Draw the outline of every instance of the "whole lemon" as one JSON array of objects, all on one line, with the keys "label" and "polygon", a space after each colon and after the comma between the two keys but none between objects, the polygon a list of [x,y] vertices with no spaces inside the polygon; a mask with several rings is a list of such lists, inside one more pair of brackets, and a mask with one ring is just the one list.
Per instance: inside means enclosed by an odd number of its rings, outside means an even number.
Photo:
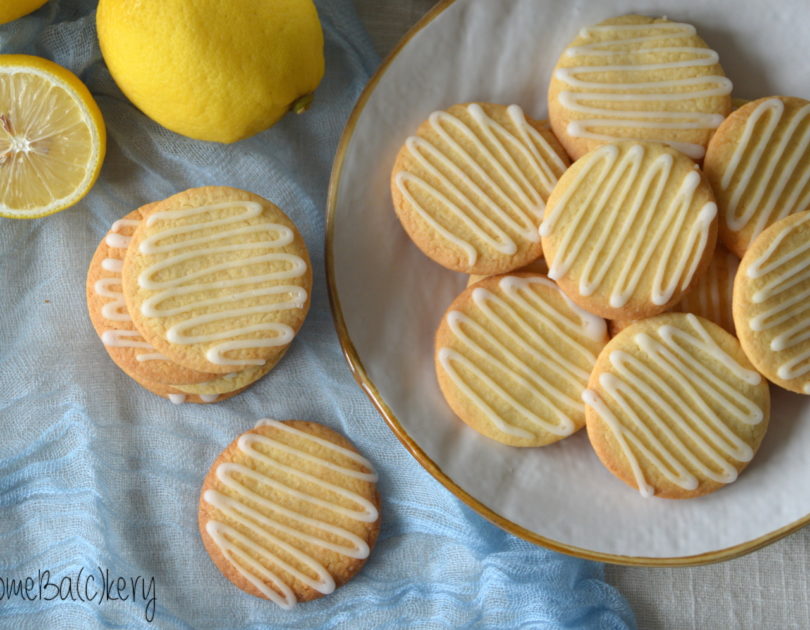
[{"label": "whole lemon", "polygon": [[292,108],[298,110],[309,101],[324,73],[323,34],[315,6],[310,0],[99,0],[96,22],[101,51],[113,78],[129,99],[148,116],[169,129],[192,138],[229,143],[248,137],[271,126]]},{"label": "whole lemon", "polygon": [[4,24],[30,13],[44,5],[47,0],[0,0],[0,24]]}]

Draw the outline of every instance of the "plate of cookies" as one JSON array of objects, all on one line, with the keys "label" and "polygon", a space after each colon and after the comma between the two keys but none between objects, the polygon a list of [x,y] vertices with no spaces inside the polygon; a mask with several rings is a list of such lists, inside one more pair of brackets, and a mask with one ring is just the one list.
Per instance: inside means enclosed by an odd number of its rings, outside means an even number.
[{"label": "plate of cookies", "polygon": [[334,317],[344,352],[355,376],[398,438],[422,465],[460,499],[509,532],[565,553],[618,563],[660,565],[697,564],[727,559],[756,549],[810,522],[810,156],[810,100],[801,52],[810,32],[807,4],[793,0],[765,8],[758,2],[649,2],[641,15],[632,2],[458,0],[442,3],[416,26],[368,84],[347,126],[333,170],[327,229],[327,267]]}]

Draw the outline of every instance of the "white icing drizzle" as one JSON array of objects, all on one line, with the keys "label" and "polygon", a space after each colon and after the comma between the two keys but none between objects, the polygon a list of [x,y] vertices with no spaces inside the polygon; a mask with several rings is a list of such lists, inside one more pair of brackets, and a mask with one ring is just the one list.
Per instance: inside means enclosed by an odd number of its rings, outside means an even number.
[{"label": "white icing drizzle", "polygon": [[[680,103],[697,99],[730,94],[733,86],[726,77],[718,75],[703,75],[699,68],[718,64],[718,54],[709,48],[674,45],[673,40],[694,38],[696,31],[692,25],[672,22],[649,24],[599,25],[583,29],[579,34],[589,42],[565,49],[564,56],[580,61],[583,65],[556,69],[555,78],[571,87],[558,93],[559,103],[573,112],[594,117],[573,120],[568,124],[567,133],[572,136],[609,142],[617,139],[640,140],[631,136],[632,130],[649,129],[660,131],[659,136],[644,140],[664,142],[694,159],[701,159],[706,151],[703,145],[673,141],[668,131],[699,129],[716,129],[725,118],[718,113],[700,112],[694,102],[684,111],[662,111],[655,106],[669,102],[680,108]],[[616,135],[595,131],[602,128],[618,128],[629,132]],[[663,55],[669,60],[655,63],[642,61],[646,57]],[[662,72],[678,73],[679,78],[662,78]],[[600,80],[581,77],[596,73],[604,75]],[[648,35],[633,36],[644,31],[653,31]],[[694,76],[684,76],[684,70]],[[622,109],[621,104],[633,104]]]},{"label": "white icing drizzle", "polygon": [[[650,299],[656,306],[669,302],[678,287],[683,291],[689,286],[706,244],[717,210],[714,202],[707,202],[693,218],[691,224],[687,224],[696,190],[701,180],[697,170],[691,170],[683,179],[676,194],[665,205],[661,200],[670,181],[673,162],[672,154],[663,153],[643,167],[645,148],[641,145],[626,146],[622,156],[617,145],[604,145],[589,154],[584,163],[553,207],[549,207],[540,229],[542,237],[552,236],[559,217],[566,213],[568,223],[563,234],[555,235],[557,242],[548,276],[556,280],[566,275],[577,262],[584,261],[578,288],[580,295],[589,296],[596,292],[618,263],[618,276],[612,283],[609,301],[612,308],[622,308],[635,293],[644,273],[652,266],[655,270]],[[591,187],[585,200],[569,207],[568,202],[584,182],[599,178],[603,184]],[[632,199],[627,196],[635,183],[637,187]],[[674,252],[679,242],[683,240],[680,253]],[[637,230],[632,241],[629,236],[631,230]]]},{"label": "white icing drizzle", "polygon": [[[242,530],[214,517],[206,523],[206,532],[234,569],[267,598],[286,609],[293,607],[297,600],[291,588],[279,574],[252,558],[243,548],[323,594],[331,593],[335,587],[334,579],[324,565],[288,541],[290,537],[302,544],[313,545],[352,558],[367,558],[370,551],[367,543],[354,533],[320,518],[314,518],[296,510],[296,505],[310,504],[330,513],[364,523],[374,523],[378,518],[378,511],[372,502],[338,484],[345,477],[376,483],[377,477],[370,462],[357,453],[275,420],[265,419],[256,426],[269,426],[313,443],[330,452],[351,459],[369,472],[357,471],[258,433],[245,433],[237,441],[238,450],[249,457],[249,464],[221,463],[215,471],[216,478],[229,492],[207,489],[202,498],[230,520],[238,523]],[[253,490],[253,483],[289,497],[290,501],[280,502],[264,497]],[[351,509],[331,499],[324,499],[306,490],[313,485],[333,496],[338,496],[357,507]],[[257,444],[296,458],[294,463],[285,464],[279,459],[255,449]],[[302,462],[328,469],[329,481],[299,469]],[[270,469],[292,478],[293,483],[285,483],[258,470],[259,465],[264,470]],[[293,527],[278,520],[279,516],[298,523],[300,527]],[[285,557],[291,557],[307,569],[302,570],[288,562]],[[251,486],[242,482],[238,477],[251,479]],[[274,547],[283,550],[285,558],[275,552]],[[329,536],[310,533],[313,529]],[[284,539],[276,533],[286,534]]]},{"label": "white icing drizzle", "polygon": [[[121,288],[121,273],[123,266],[122,258],[108,258],[101,260],[101,269],[117,275],[101,278],[94,283],[94,291],[98,294],[111,300],[101,305],[101,314],[107,320],[119,322],[131,322],[133,318],[129,314]],[[102,332],[101,339],[105,346],[118,347],[140,348],[152,351],[135,354],[135,359],[140,362],[155,360],[170,360],[167,356],[157,352],[153,346],[144,340],[140,333],[134,329],[109,329]],[[131,237],[118,233],[123,227],[136,227],[140,224],[140,220],[128,219],[121,219],[114,222],[104,240],[109,247],[116,249],[125,249],[131,241]]]},{"label": "white icing drizzle", "polygon": [[[116,277],[109,277],[101,278],[94,283],[94,290],[97,294],[111,299],[102,305],[101,309],[101,313],[104,318],[113,321],[132,321],[128,312],[123,294],[120,289],[122,281],[120,275]],[[114,259],[105,259],[105,261],[114,261]]]},{"label": "white icing drizzle", "polygon": [[131,241],[131,237],[120,234],[119,231],[124,227],[137,227],[140,222],[139,220],[129,219],[119,219],[113,223],[109,232],[105,237],[105,243],[110,247],[118,249],[126,249]]},{"label": "white icing drizzle", "polygon": [[141,348],[154,351],[144,353],[135,353],[136,360],[140,362],[154,360],[161,360],[170,361],[169,357],[161,353],[155,351],[155,349],[150,343],[146,342],[138,331],[134,330],[105,330],[100,337],[105,346],[120,347]]},{"label": "white icing drizzle", "polygon": [[167,395],[169,399],[172,403],[177,405],[185,403],[186,399],[186,394],[179,393],[171,393]]},{"label": "white icing drizzle", "polygon": [[[544,209],[544,202],[566,165],[545,138],[527,122],[520,107],[511,104],[506,110],[517,132],[513,133],[487,115],[478,104],[469,104],[466,109],[475,124],[471,126],[452,114],[442,111],[433,112],[429,118],[430,126],[442,138],[443,149],[418,136],[409,137],[406,142],[407,151],[439,187],[410,172],[400,170],[395,177],[396,186],[414,210],[432,229],[464,252],[471,266],[478,260],[479,250],[476,245],[449,229],[418,202],[413,192],[420,189],[452,216],[461,221],[480,243],[509,256],[517,251],[516,239],[537,243],[536,224]],[[539,191],[512,155],[519,154],[543,188]],[[471,154],[464,145],[475,147],[475,155]]]},{"label": "white icing drizzle", "polygon": [[102,260],[101,266],[103,270],[112,272],[121,273],[123,268],[123,260],[110,258],[106,258]]},{"label": "white icing drizzle", "polygon": [[[752,301],[756,306],[755,314],[747,319],[752,331],[767,333],[770,339],[769,346],[780,362],[777,371],[778,377],[787,380],[800,377],[810,372],[810,344],[806,343],[810,338],[810,251],[810,238],[804,238],[795,243],[784,243],[810,220],[810,211],[804,216],[781,229],[769,244],[761,256],[752,262],[747,271],[747,276],[752,279],[763,278],[765,283],[752,295]],[[792,289],[797,289],[796,293],[788,298],[785,294]],[[810,394],[810,380],[802,386]],[[800,345],[799,351],[790,351]]]},{"label": "white icing drizzle", "polygon": [[[613,351],[610,355],[611,369],[600,374],[599,384],[603,393],[589,389],[584,392],[583,399],[610,428],[631,468],[642,496],[653,496],[655,489],[647,483],[640,460],[646,462],[672,483],[686,490],[694,490],[700,484],[696,474],[721,483],[730,483],[737,478],[736,468],[728,461],[748,462],[753,456],[753,450],[725,423],[728,418],[748,426],[759,424],[764,418],[763,410],[740,391],[742,384],[756,385],[761,382],[761,375],[742,366],[721,348],[693,314],[685,316],[693,332],[667,324],[659,327],[655,336],[642,332],[635,336],[635,342],[647,356],[643,361],[624,351]],[[703,353],[721,364],[729,372],[721,376],[702,363]]]},{"label": "white icing drizzle", "polygon": [[[605,321],[579,308],[550,281],[542,277],[505,276],[499,283],[500,295],[480,287],[473,290],[472,298],[477,309],[474,316],[453,310],[447,315],[447,323],[462,351],[443,346],[438,353],[439,363],[458,389],[503,433],[523,438],[534,438],[534,433],[511,422],[485,401],[480,392],[476,391],[461,374],[458,368],[485,384],[488,392],[507,404],[510,411],[534,428],[562,436],[570,435],[576,428],[570,416],[582,410],[582,404],[565,392],[558,381],[565,381],[569,386],[580,390],[584,388],[596,355],[581,342],[582,337],[598,341],[606,337]],[[551,410],[553,418],[541,417],[532,409],[520,403],[513,395],[513,389],[506,382],[518,383]],[[559,310],[532,290],[532,285],[543,285],[556,290],[567,306],[565,311]],[[527,360],[516,355],[507,344],[519,346]],[[538,323],[551,333],[542,334],[537,328]],[[482,338],[486,340],[486,346],[479,343]]]},{"label": "white icing drizzle", "polygon": [[[772,98],[760,102],[749,115],[742,133],[722,176],[720,187],[729,195],[724,212],[725,221],[730,231],[739,232],[754,223],[749,242],[771,224],[795,212],[807,209],[810,204],[810,149],[810,103],[785,117],[785,105],[779,98]],[[765,117],[764,127],[758,124]],[[779,132],[778,140],[773,137]]]},{"label": "white icing drizzle", "polygon": [[[270,281],[291,279],[305,275],[308,266],[303,259],[293,254],[267,251],[285,246],[293,242],[293,231],[286,226],[273,223],[251,224],[233,228],[229,225],[245,222],[262,214],[262,205],[248,201],[231,201],[221,203],[161,212],[152,212],[146,222],[150,226],[160,222],[199,216],[221,209],[234,208],[241,211],[229,217],[204,219],[163,229],[140,242],[140,252],[144,254],[166,254],[141,272],[138,279],[139,287],[156,292],[140,305],[143,316],[158,318],[176,316],[202,310],[207,311],[170,326],[165,337],[170,343],[189,344],[215,342],[206,352],[206,360],[219,365],[262,365],[266,361],[255,359],[233,359],[226,356],[228,352],[241,349],[286,346],[294,337],[294,330],[284,323],[264,322],[240,326],[233,321],[246,316],[304,307],[307,300],[307,289],[293,285],[255,286]],[[209,277],[216,272],[250,268],[279,262],[284,263],[286,269],[215,280]],[[215,289],[233,289],[216,297],[191,299],[185,305],[161,309],[161,304],[177,296],[188,296]],[[158,273],[189,260],[196,260],[195,270],[178,278],[163,280],[155,280]],[[217,309],[222,306],[245,299],[278,296],[289,296],[283,301],[261,303],[253,306]],[[192,335],[187,333],[189,329],[214,322],[223,322],[223,329],[214,333]],[[248,237],[264,233],[274,236],[260,240],[246,240],[235,244],[217,244],[228,237]],[[259,338],[233,339],[239,336],[257,332],[273,334]],[[197,232],[214,227],[222,228],[206,236],[193,236]],[[159,244],[168,237],[186,237],[179,243]],[[253,250],[253,255],[243,258],[230,255]]]},{"label": "white icing drizzle", "polygon": [[199,398],[205,403],[211,403],[215,402],[218,398],[218,394],[199,394]]}]

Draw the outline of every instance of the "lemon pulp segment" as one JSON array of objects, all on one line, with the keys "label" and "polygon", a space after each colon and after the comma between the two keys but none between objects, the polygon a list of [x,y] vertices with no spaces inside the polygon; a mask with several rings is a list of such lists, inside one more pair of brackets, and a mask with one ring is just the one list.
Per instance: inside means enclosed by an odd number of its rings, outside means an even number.
[{"label": "lemon pulp segment", "polygon": [[0,215],[19,218],[31,218],[48,214],[72,205],[88,191],[97,176],[103,151],[101,134],[91,112],[73,88],[59,77],[39,68],[20,66],[4,66],[0,63]]}]

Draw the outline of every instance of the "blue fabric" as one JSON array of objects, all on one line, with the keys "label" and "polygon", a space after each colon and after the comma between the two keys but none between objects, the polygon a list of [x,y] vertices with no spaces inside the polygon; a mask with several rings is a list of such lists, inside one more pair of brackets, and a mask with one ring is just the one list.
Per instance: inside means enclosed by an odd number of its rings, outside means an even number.
[{"label": "blue fabric", "polygon": [[[326,35],[327,72],[312,109],[244,142],[228,146],[198,142],[172,134],[141,115],[119,92],[101,60],[94,31],[94,1],[53,0],[35,14],[0,28],[0,53],[26,52],[51,58],[78,73],[96,96],[108,125],[108,153],[101,177],[91,194],[76,207],[48,218],[32,221],[0,220],[0,624],[5,628],[229,628],[632,628],[634,617],[622,597],[603,581],[603,566],[553,553],[506,534],[468,509],[430,477],[396,440],[353,381],[342,357],[329,312],[323,263],[324,211],[329,172],[341,129],[357,96],[378,62],[348,0],[324,0],[318,4]],[[175,405],[142,391],[109,361],[85,314],[84,283],[87,265],[98,242],[113,221],[138,206],[193,186],[222,183],[248,189],[275,201],[291,215],[307,240],[315,268],[314,302],[304,329],[279,367],[249,391],[229,401],[212,406]],[[263,416],[317,420],[344,432],[373,460],[381,475],[383,526],[377,547],[362,573],[332,595],[285,612],[232,586],[216,569],[202,547],[196,524],[199,485],[214,458],[233,438]],[[97,591],[116,577],[135,580],[135,595],[125,588],[126,601],[102,600]],[[10,581],[22,579],[23,597]]]}]

